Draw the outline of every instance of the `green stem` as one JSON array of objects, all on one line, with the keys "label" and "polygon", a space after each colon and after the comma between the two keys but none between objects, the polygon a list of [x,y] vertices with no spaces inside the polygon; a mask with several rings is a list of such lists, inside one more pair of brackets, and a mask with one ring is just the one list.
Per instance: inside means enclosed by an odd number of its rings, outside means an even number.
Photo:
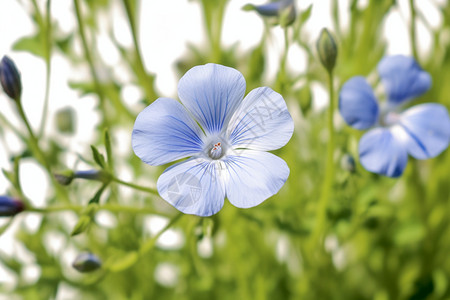
[{"label": "green stem", "polygon": [[320,240],[324,230],[326,221],[326,212],[333,184],[334,178],[334,171],[335,167],[334,162],[335,135],[334,128],[334,117],[333,119],[335,105],[333,73],[329,71],[329,83],[330,105],[328,113],[328,122],[329,141],[327,151],[325,180],[323,181],[321,198],[320,196],[318,207],[316,223],[311,239],[311,247],[316,247]]},{"label": "green stem", "polygon": [[20,99],[18,100],[17,101],[17,107],[19,114],[27,129],[30,139],[30,145],[32,149],[32,150],[35,154],[37,160],[46,168],[50,175],[51,175],[51,171],[50,166],[45,156],[41,150],[39,146],[38,141],[35,135],[34,134],[32,129],[27,118],[23,109],[22,103]]},{"label": "green stem", "polygon": [[124,5],[126,10],[127,16],[131,31],[136,59],[136,64],[138,80],[140,81],[140,85],[144,88],[146,95],[148,99],[147,100],[151,102],[157,97],[155,92],[153,89],[153,79],[148,74],[144,66],[142,55],[140,50],[140,46],[137,33],[135,13],[135,8],[131,6],[130,0],[123,0]]},{"label": "green stem", "polygon": [[84,53],[89,65],[90,71],[93,77],[94,83],[95,88],[99,97],[100,105],[101,110],[104,112],[103,127],[108,127],[108,121],[106,116],[107,114],[105,108],[105,98],[104,93],[102,88],[97,74],[95,68],[92,56],[86,38],[84,24],[81,15],[81,11],[80,7],[79,0],[74,0],[74,3],[79,32],[82,43]]},{"label": "green stem", "polygon": [[139,255],[142,256],[152,249],[155,244],[157,240],[162,234],[173,226],[183,215],[183,213],[179,213],[174,217],[173,217],[169,223],[153,237],[145,242],[140,248],[139,251]]},{"label": "green stem", "polygon": [[415,23],[416,17],[416,10],[414,4],[414,0],[410,0],[409,3],[409,5],[411,13],[411,22],[409,27],[409,31],[411,43],[411,48],[414,58],[418,59],[418,55],[416,37],[416,21]]},{"label": "green stem", "polygon": [[44,105],[41,119],[41,123],[39,132],[38,137],[42,137],[45,129],[47,118],[48,112],[49,98],[50,88],[51,66],[51,40],[52,36],[51,21],[51,10],[50,8],[51,4],[51,0],[47,0],[47,10],[45,30],[46,30],[45,51],[46,75],[46,81],[44,101]]},{"label": "green stem", "polygon": [[157,190],[152,188],[145,187],[135,184],[128,182],[126,182],[120,179],[113,176],[112,175],[111,180],[119,184],[130,187],[131,188],[142,191],[157,195],[159,195]]},{"label": "green stem", "polygon": [[[148,207],[123,206],[116,204],[111,204],[107,203],[109,204],[100,205],[97,210],[106,210],[115,213],[123,212],[127,213],[136,214],[159,214],[155,209]],[[81,212],[86,207],[81,205],[72,205],[68,204],[70,205],[51,206],[43,208],[29,207],[25,208],[27,212],[33,212],[40,213],[44,214],[53,213],[68,211]]]}]

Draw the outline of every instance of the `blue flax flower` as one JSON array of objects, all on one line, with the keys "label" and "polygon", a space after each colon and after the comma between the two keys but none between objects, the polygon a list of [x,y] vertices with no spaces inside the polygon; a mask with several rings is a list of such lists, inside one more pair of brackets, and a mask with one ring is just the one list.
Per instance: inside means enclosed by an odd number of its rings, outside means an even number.
[{"label": "blue flax flower", "polygon": [[289,168],[283,160],[267,151],[278,149],[286,144],[292,136],[294,126],[283,97],[266,86],[252,90],[243,100],[246,84],[243,75],[235,69],[215,64],[207,64],[192,68],[180,79],[178,86],[178,93],[181,103],[173,99],[159,98],[140,113],[136,120],[132,135],[132,146],[137,156],[146,163],[153,166],[161,165],[184,158],[188,158],[166,169],[157,181],[157,189],[162,198],[184,213],[202,216],[209,216],[218,212],[223,206],[225,196],[235,206],[242,208],[249,208],[257,205],[278,192],[288,178]]},{"label": "blue flax flower", "polygon": [[417,159],[424,159],[435,157],[448,147],[450,136],[450,119],[446,108],[442,105],[434,103],[428,103],[416,105],[405,110],[401,110],[410,100],[425,93],[431,87],[431,76],[421,68],[413,58],[400,55],[384,57],[378,65],[378,70],[386,95],[386,101],[379,104],[373,90],[367,82],[364,77],[358,76],[352,78],[343,85],[339,98],[339,106],[340,112],[346,122],[351,126],[360,130],[373,128],[363,135],[359,143],[359,154],[361,164],[369,171],[391,177],[397,177],[402,174],[407,163],[408,154]]}]

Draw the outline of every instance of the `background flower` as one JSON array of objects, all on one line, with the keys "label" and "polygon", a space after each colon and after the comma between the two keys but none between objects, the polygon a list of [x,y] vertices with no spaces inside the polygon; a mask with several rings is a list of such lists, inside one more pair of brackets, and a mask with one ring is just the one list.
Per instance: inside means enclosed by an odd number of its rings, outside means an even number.
[{"label": "background flower", "polygon": [[431,78],[429,74],[421,69],[414,58],[399,55],[384,57],[378,65],[378,71],[385,90],[387,100],[380,105],[373,91],[365,79],[359,76],[353,77],[344,84],[340,92],[339,107],[342,116],[349,125],[357,129],[362,130],[374,127],[362,137],[359,143],[359,153],[361,164],[369,171],[391,177],[397,177],[402,174],[407,163],[408,154],[418,159],[426,159],[436,156],[448,147],[450,136],[450,121],[446,107],[439,104],[421,104],[400,112],[400,108],[410,100],[425,93],[431,87]]}]

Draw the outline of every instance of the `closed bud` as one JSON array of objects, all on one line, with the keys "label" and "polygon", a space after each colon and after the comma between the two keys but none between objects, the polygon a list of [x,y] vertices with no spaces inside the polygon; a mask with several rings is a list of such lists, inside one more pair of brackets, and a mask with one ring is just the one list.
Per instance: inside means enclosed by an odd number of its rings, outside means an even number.
[{"label": "closed bud", "polygon": [[326,28],[323,28],[317,41],[317,49],[320,61],[325,68],[330,72],[334,69],[338,52],[336,44],[334,38]]},{"label": "closed bud", "polygon": [[262,16],[269,17],[274,17],[278,19],[278,23],[283,27],[284,27],[293,23],[296,17],[296,11],[293,0],[278,0],[280,1],[271,2],[267,4],[261,5],[257,5],[249,4],[245,5],[242,9],[246,11],[250,11],[254,10],[255,11]]},{"label": "closed bud", "polygon": [[82,273],[85,273],[94,271],[100,268],[102,264],[100,259],[95,255],[91,253],[87,252],[83,252],[85,253],[80,253],[75,259],[72,264],[73,268]]},{"label": "closed bud", "polygon": [[57,182],[62,185],[69,185],[72,181],[74,178],[74,172],[71,170],[68,170],[57,173],[54,173],[54,177]]},{"label": "closed bud", "polygon": [[78,171],[74,173],[74,178],[78,178],[90,180],[94,180],[98,181],[105,182],[109,181],[110,177],[109,174],[101,170],[96,170],[94,169],[92,170]]},{"label": "closed bud", "polygon": [[354,159],[352,155],[348,154],[344,154],[341,159],[341,168],[351,173],[354,173],[356,170],[356,164]]},{"label": "closed bud", "polygon": [[59,110],[56,114],[56,125],[59,131],[63,133],[69,134],[73,134],[75,130],[75,113],[73,108],[70,107]]},{"label": "closed bud", "polygon": [[25,207],[24,203],[21,200],[12,198],[7,196],[0,196],[0,217],[7,217],[14,216],[19,213],[23,211]]},{"label": "closed bud", "polygon": [[22,90],[22,86],[20,74],[14,62],[8,57],[4,56],[0,63],[0,82],[4,91],[10,98],[14,100],[19,101],[21,96]]}]

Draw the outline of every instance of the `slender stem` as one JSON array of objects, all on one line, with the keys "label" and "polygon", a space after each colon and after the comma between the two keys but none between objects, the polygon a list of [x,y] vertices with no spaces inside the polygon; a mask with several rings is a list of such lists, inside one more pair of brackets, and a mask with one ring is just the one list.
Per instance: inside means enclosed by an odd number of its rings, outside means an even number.
[{"label": "slender stem", "polygon": [[55,189],[57,196],[62,200],[68,201],[68,197],[66,192],[60,186],[56,181],[52,173],[51,168],[46,156],[40,148],[38,140],[33,132],[33,131],[23,109],[22,103],[20,99],[16,100],[18,112],[20,116],[26,127],[29,135],[29,141],[28,145],[32,148],[31,149],[39,163],[44,166],[48,173],[53,186]]},{"label": "slender stem", "polygon": [[328,113],[328,122],[329,141],[327,151],[325,180],[323,182],[322,189],[322,193],[319,201],[317,213],[317,218],[316,223],[311,239],[311,246],[315,247],[320,240],[325,227],[326,217],[326,212],[333,184],[334,178],[334,171],[335,167],[334,162],[335,135],[334,128],[334,119],[333,119],[335,103],[334,90],[333,73],[329,71],[329,83],[330,105]]},{"label": "slender stem", "polygon": [[144,88],[148,101],[152,101],[157,97],[153,89],[152,80],[148,74],[146,70],[144,65],[139,43],[137,29],[136,27],[135,8],[131,6],[130,0],[123,0],[126,11],[134,45],[134,51],[136,56],[137,70],[138,79],[142,87]]},{"label": "slender stem", "polygon": [[411,13],[411,19],[409,29],[410,38],[411,46],[412,53],[415,58],[418,59],[418,55],[416,37],[416,10],[414,4],[414,0],[409,0],[409,5]]},{"label": "slender stem", "polygon": [[46,74],[46,81],[44,101],[44,105],[41,119],[41,123],[38,136],[42,138],[45,128],[47,119],[48,111],[49,100],[50,88],[51,66],[51,40],[52,36],[51,17],[51,0],[48,0],[47,3],[46,22],[45,26],[46,32],[45,37],[46,35],[45,42],[45,52]]},{"label": "slender stem", "polygon": [[111,179],[113,181],[122,185],[127,186],[134,189],[158,195],[158,191],[155,189],[147,187],[145,187],[135,184],[128,182],[126,182],[116,177],[112,176]]},{"label": "slender stem", "polygon": [[35,152],[36,157],[41,164],[46,168],[49,173],[50,175],[51,173],[50,166],[45,156],[41,150],[39,146],[38,141],[35,135],[34,134],[32,129],[27,118],[23,109],[22,103],[20,99],[17,102],[17,107],[19,114],[27,129],[30,138],[30,142],[33,152]]},{"label": "slender stem", "polygon": [[157,240],[162,234],[173,226],[183,215],[183,213],[179,213],[175,216],[174,216],[168,224],[153,237],[145,242],[140,248],[139,251],[139,255],[142,256],[152,249],[155,244]]},{"label": "slender stem", "polygon": [[84,24],[81,15],[81,11],[80,7],[79,0],[74,0],[75,11],[76,13],[76,17],[78,24],[79,32],[82,43],[84,53],[89,65],[90,71],[93,77],[95,88],[99,97],[101,110],[104,112],[104,118],[103,122],[104,127],[108,127],[108,123],[106,115],[105,104],[105,98],[104,93],[102,88],[97,74],[95,68],[92,56],[86,38]]},{"label": "slender stem", "polygon": [[[116,213],[123,212],[134,214],[159,214],[155,209],[148,207],[124,206],[116,204],[111,204],[107,203],[109,204],[100,205],[97,210],[105,210]],[[45,214],[50,213],[69,211],[80,212],[86,207],[81,205],[63,205],[59,206],[51,206],[43,208],[29,207],[25,211]]]}]

